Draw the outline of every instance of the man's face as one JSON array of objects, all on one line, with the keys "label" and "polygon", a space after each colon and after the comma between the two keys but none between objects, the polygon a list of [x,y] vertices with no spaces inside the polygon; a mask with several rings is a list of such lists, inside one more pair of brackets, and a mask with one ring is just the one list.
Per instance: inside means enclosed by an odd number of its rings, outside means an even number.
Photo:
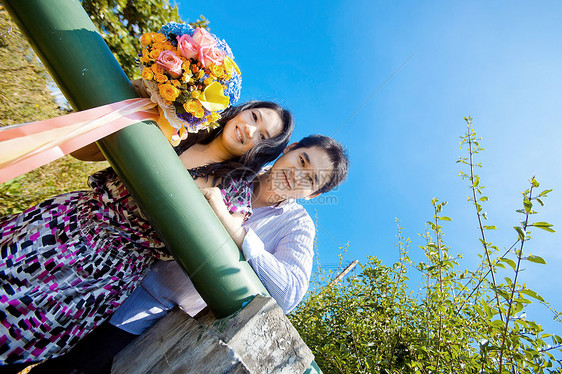
[{"label": "man's face", "polygon": [[269,175],[266,181],[268,189],[283,200],[293,199],[310,198],[315,196],[314,193],[320,189],[328,180],[333,171],[333,167],[329,157],[325,150],[319,147],[293,149],[293,145],[289,145],[285,150],[283,155],[277,160],[268,173]]}]

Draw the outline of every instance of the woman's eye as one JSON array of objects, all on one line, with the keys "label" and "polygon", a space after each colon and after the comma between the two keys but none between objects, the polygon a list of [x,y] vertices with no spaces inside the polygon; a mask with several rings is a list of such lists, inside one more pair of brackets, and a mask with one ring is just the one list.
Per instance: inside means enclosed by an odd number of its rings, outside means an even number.
[{"label": "woman's eye", "polygon": [[255,122],[257,122],[258,118],[256,113],[254,112],[252,112],[252,117]]},{"label": "woman's eye", "polygon": [[313,185],[313,181],[312,177],[309,177],[308,180],[311,186]]},{"label": "woman's eye", "polygon": [[266,140],[266,137],[262,134],[260,132],[260,140],[262,141]]},{"label": "woman's eye", "polygon": [[303,167],[305,166],[305,162],[303,158],[301,156],[300,158],[300,162]]}]

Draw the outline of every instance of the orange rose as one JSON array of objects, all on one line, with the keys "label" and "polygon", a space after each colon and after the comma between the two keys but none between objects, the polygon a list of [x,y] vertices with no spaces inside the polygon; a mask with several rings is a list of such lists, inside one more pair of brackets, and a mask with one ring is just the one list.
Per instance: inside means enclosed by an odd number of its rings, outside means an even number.
[{"label": "orange rose", "polygon": [[202,118],[204,115],[204,110],[201,106],[201,108],[197,109],[193,115],[198,118]]},{"label": "orange rose", "polygon": [[155,33],[152,38],[154,42],[158,43],[167,41],[167,39],[165,35],[159,33]]},{"label": "orange rose", "polygon": [[153,49],[150,53],[150,58],[154,60],[157,60],[161,52],[161,50],[157,49]]},{"label": "orange rose", "polygon": [[165,100],[169,101],[173,101],[178,97],[181,92],[177,88],[170,84],[163,84],[159,86],[159,90],[160,94]]},{"label": "orange rose", "polygon": [[159,73],[155,74],[154,79],[155,80],[159,83],[164,83],[168,80],[167,76],[163,74],[157,74]]},{"label": "orange rose", "polygon": [[146,33],[142,35],[140,39],[141,44],[146,47],[147,46],[152,42],[152,33]]},{"label": "orange rose", "polygon": [[193,100],[186,102],[183,106],[186,111],[190,113],[195,113],[197,110],[202,109],[201,104],[196,100]]},{"label": "orange rose", "polygon": [[150,67],[154,74],[163,74],[165,70],[163,67],[157,64],[154,64]]},{"label": "orange rose", "polygon": [[153,71],[149,68],[145,67],[142,72],[142,79],[148,80],[152,80],[154,76]]},{"label": "orange rose", "polygon": [[220,65],[212,65],[210,68],[212,75],[213,75],[218,78],[222,76],[224,74],[224,70],[222,66]]},{"label": "orange rose", "polygon": [[157,42],[153,43],[152,47],[153,49],[164,50],[165,44],[166,43],[155,43]]},{"label": "orange rose", "polygon": [[142,55],[141,62],[146,63],[148,63],[147,64],[152,62],[152,58],[151,60],[149,53],[147,49],[143,49],[142,51]]}]

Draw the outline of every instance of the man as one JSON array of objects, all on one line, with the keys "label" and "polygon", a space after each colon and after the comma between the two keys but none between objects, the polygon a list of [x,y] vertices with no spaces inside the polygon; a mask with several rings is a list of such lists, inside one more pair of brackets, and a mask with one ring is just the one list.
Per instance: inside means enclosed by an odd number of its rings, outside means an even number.
[{"label": "man", "polygon": [[[301,198],[312,198],[331,190],[344,180],[347,175],[349,162],[341,145],[331,138],[320,135],[313,135],[289,145],[270,169],[255,179],[252,204],[253,215],[240,227],[227,211],[219,191],[215,189],[207,189],[204,193],[211,206],[268,291],[286,313],[293,309],[302,299],[307,290],[312,267],[315,228],[312,220],[304,208],[295,201]],[[116,311],[109,322],[102,325],[82,341],[69,353],[35,368],[32,373],[62,372],[89,373],[110,371],[113,356],[177,305],[193,316],[204,308],[205,304],[188,278],[174,261],[158,262],[140,286]]]}]

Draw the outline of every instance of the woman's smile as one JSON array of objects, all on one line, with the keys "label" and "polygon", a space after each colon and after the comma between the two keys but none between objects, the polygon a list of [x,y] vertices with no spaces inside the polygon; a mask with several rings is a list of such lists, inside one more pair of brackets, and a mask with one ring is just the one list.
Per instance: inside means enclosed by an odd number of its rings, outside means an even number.
[{"label": "woman's smile", "polygon": [[244,144],[244,140],[242,132],[238,126],[237,126],[235,130],[235,135],[236,133],[237,138],[240,142],[240,143]]}]

